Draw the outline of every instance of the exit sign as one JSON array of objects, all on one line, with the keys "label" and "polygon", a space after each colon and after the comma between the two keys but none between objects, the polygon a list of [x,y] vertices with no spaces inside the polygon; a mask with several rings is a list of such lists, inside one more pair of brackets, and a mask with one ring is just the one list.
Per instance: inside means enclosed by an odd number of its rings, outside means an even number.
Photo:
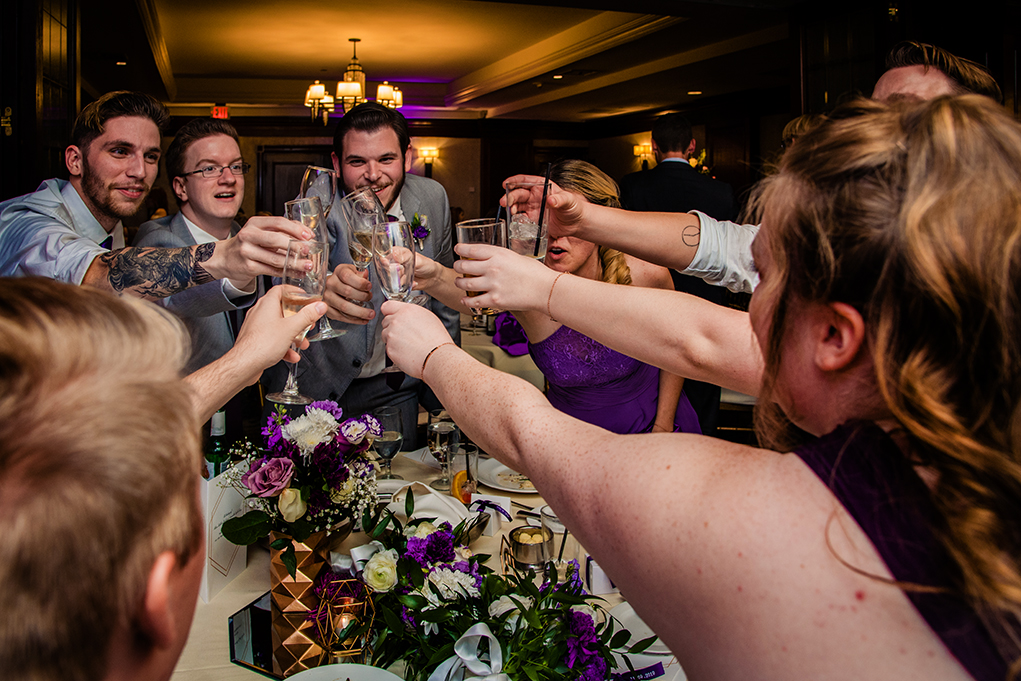
[{"label": "exit sign", "polygon": [[221,105],[217,104],[212,107],[211,114],[212,118],[217,119],[224,119],[224,120],[229,118],[229,112],[227,104]]}]

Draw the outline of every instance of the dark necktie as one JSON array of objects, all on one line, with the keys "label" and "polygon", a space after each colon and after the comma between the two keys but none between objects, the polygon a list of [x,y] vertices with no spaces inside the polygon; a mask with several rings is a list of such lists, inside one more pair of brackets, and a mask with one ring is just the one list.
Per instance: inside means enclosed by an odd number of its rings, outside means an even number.
[{"label": "dark necktie", "polygon": [[113,238],[111,234],[99,244],[102,248],[109,250],[113,249],[112,248]]}]

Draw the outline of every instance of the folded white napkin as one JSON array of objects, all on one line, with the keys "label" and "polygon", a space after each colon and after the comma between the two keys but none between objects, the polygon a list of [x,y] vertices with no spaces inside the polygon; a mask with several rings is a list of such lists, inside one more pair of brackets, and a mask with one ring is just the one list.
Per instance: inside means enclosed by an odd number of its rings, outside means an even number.
[{"label": "folded white napkin", "polygon": [[405,523],[409,520],[405,514],[405,502],[407,491],[411,490],[414,496],[414,510],[411,519],[428,518],[436,518],[435,524],[438,525],[445,521],[450,523],[451,527],[455,527],[463,520],[472,515],[463,503],[445,493],[437,493],[431,487],[419,482],[412,482],[396,491],[388,507],[401,522]]},{"label": "folded white napkin", "polygon": [[427,446],[419,449],[407,452],[403,452],[402,455],[416,462],[438,470],[442,467],[440,464],[432,455]]}]

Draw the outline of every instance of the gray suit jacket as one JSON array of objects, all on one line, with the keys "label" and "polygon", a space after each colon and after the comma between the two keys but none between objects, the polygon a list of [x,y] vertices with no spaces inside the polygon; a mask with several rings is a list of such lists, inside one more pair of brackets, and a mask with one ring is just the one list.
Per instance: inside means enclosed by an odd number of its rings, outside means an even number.
[{"label": "gray suit jacket", "polygon": [[[346,328],[347,334],[338,338],[314,342],[304,351],[296,369],[301,393],[316,400],[343,398],[353,409],[366,410],[387,400],[387,395],[345,395],[367,361],[371,358],[377,327],[382,318],[378,309],[385,300],[373,270],[371,266],[368,271],[373,285],[373,305],[378,315],[365,326],[331,322],[338,328]],[[415,213],[428,215],[430,235],[424,239],[422,253],[448,267],[453,264],[453,233],[448,199],[442,185],[429,179],[407,173],[400,197],[402,210],[409,222]],[[332,243],[330,262],[331,270],[341,263],[352,263],[348,248],[346,231],[341,223],[340,210],[336,208],[330,212],[327,223]],[[435,299],[430,301],[430,308],[443,322],[454,341],[460,345],[459,314]],[[270,391],[281,390],[287,375],[287,365],[281,362],[264,373],[263,382]],[[409,377],[405,379],[400,392],[407,394],[409,390],[418,390],[421,381]]]},{"label": "gray suit jacket", "polygon": [[[189,332],[192,344],[191,355],[184,371],[190,373],[218,359],[233,346],[234,334],[228,316],[228,312],[250,306],[256,300],[258,292],[230,301],[223,292],[221,280],[193,287],[156,302],[176,314],[183,321]],[[165,247],[180,247],[196,245],[181,213],[146,222],[139,229],[132,246]],[[239,228],[235,222],[232,226],[232,234]]]}]

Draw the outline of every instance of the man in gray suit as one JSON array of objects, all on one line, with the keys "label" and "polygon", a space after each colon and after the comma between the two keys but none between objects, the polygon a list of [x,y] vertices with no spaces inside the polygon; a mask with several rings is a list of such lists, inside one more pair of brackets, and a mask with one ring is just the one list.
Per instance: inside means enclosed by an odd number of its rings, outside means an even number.
[{"label": "man in gray suit", "polygon": [[[385,363],[385,346],[381,339],[378,309],[385,299],[371,269],[358,273],[351,258],[341,210],[335,206],[326,220],[332,244],[330,262],[335,274],[328,279],[326,297],[330,318],[349,323],[345,336],[313,343],[296,368],[301,392],[314,400],[335,399],[348,415],[362,414],[384,405],[401,407],[405,449],[415,449],[419,398],[427,388],[418,379],[405,378],[399,387],[387,378],[401,375],[381,373]],[[409,128],[403,116],[393,109],[371,102],[356,106],[341,119],[334,136],[333,165],[345,192],[371,186],[391,218],[413,222],[415,215],[427,217],[429,232],[421,241],[423,254],[449,267],[453,262],[453,241],[449,205],[444,188],[435,181],[406,173],[411,167]],[[460,345],[459,314],[436,300],[429,300],[428,307],[443,321],[453,340]],[[286,378],[286,366],[282,363],[264,373],[263,382],[271,390],[280,390]],[[425,396],[427,407],[439,407]],[[371,300],[370,308],[358,305]]]},{"label": "man in gray suit", "polygon": [[[242,159],[236,130],[228,122],[207,118],[197,118],[185,124],[178,132],[168,149],[165,158],[167,171],[180,208],[179,213],[147,222],[140,227],[133,246],[178,247],[218,242],[228,238],[241,228],[234,220],[244,198],[245,174],[250,166]],[[232,347],[240,321],[240,309],[250,306],[257,297],[257,280],[253,278],[245,281],[225,279],[204,284],[163,299],[159,303],[179,316],[190,332],[193,352],[185,368],[189,372],[196,370],[221,357]]]}]

